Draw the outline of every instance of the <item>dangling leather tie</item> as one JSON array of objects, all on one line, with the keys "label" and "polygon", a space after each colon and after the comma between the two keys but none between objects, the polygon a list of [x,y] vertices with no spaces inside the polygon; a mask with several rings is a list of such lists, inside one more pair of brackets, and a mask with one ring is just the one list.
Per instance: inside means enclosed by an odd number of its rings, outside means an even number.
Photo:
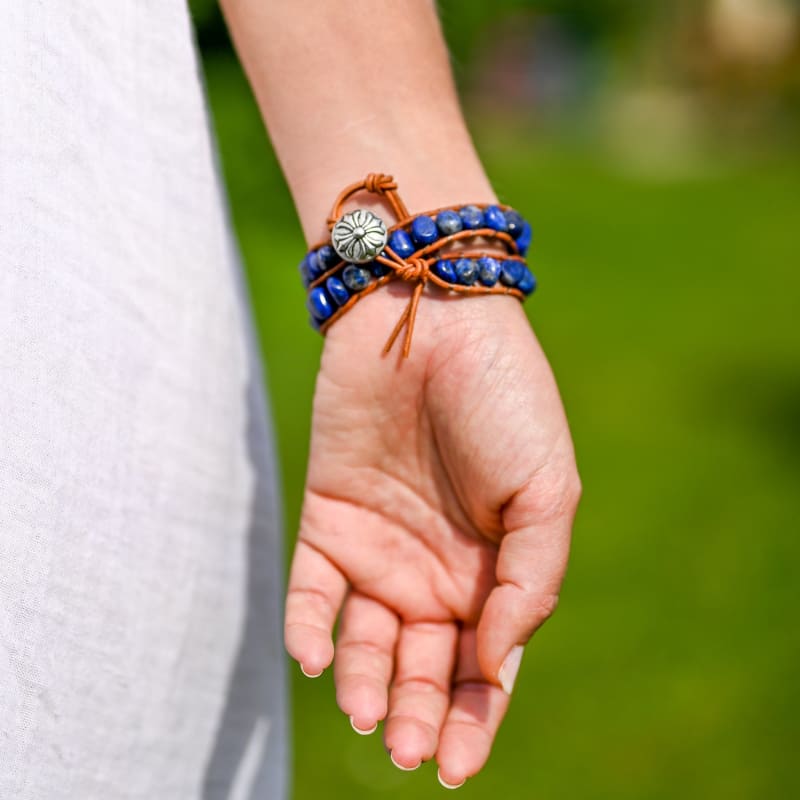
[{"label": "dangling leather tie", "polygon": [[404,325],[407,325],[403,348],[403,356],[407,358],[410,352],[410,348],[419,300],[426,286],[429,275],[429,265],[423,258],[413,257],[405,261],[397,256],[391,249],[387,248],[387,253],[396,260],[395,273],[402,279],[409,282],[416,282],[410,300],[383,348],[383,355],[388,354]]}]

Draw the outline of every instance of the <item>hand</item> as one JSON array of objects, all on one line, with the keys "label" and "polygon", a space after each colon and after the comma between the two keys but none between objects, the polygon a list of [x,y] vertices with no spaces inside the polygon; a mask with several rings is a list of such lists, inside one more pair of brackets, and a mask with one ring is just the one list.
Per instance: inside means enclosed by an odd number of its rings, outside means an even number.
[{"label": "hand", "polygon": [[410,287],[394,283],[360,302],[329,329],[316,388],[309,467],[300,530],[289,581],[285,627],[286,648],[309,676],[321,673],[334,659],[332,628],[341,612],[334,667],[338,705],[359,731],[370,732],[385,717],[384,740],[396,765],[409,770],[436,756],[442,782],[455,786],[482,768],[509,701],[524,644],[555,608],[567,560],[571,528],[580,490],[569,431],[552,373],[517,300],[508,296],[452,297],[428,288],[421,302],[409,360],[400,358],[401,341],[387,357],[380,356],[383,343],[408,299]]}]

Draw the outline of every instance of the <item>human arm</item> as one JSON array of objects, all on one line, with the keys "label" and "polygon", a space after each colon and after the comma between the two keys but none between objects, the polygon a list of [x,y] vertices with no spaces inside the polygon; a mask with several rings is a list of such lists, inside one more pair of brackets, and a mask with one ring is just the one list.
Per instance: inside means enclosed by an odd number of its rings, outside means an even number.
[{"label": "human arm", "polygon": [[[522,645],[553,610],[566,564],[569,536],[579,488],[569,433],[553,377],[516,298],[502,296],[457,298],[432,293],[421,305],[410,359],[380,356],[380,346],[408,300],[408,287],[392,285],[361,301],[328,331],[316,388],[309,468],[299,538],[292,565],[286,613],[286,646],[308,674],[323,671],[335,657],[331,631],[341,609],[334,668],[339,706],[362,731],[385,717],[384,738],[396,763],[408,768],[435,755],[444,781],[454,785],[481,769],[506,708]],[[431,0],[353,2],[224,0],[224,9],[310,242],[321,238],[330,204],[341,187],[373,171],[392,172],[412,211],[463,201],[488,202],[496,199],[463,122],[435,9]]]}]

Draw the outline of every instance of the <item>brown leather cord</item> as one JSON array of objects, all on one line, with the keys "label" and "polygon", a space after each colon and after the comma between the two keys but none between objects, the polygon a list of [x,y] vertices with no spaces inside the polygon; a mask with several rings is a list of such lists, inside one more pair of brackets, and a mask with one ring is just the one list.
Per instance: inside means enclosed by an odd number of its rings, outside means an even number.
[{"label": "brown leather cord", "polygon": [[[321,333],[325,333],[329,327],[363,297],[396,278],[415,284],[411,298],[383,348],[384,355],[390,352],[401,331],[406,327],[402,356],[408,358],[420,298],[429,282],[443,289],[463,294],[497,294],[512,295],[523,301],[525,295],[518,289],[498,284],[493,286],[452,284],[442,279],[430,269],[432,263],[442,258],[477,258],[489,254],[484,250],[457,250],[450,253],[442,252],[443,248],[462,240],[480,237],[491,240],[497,240],[510,251],[506,256],[492,252],[492,257],[499,261],[511,260],[525,263],[515,240],[508,233],[489,228],[463,230],[441,238],[417,251],[407,259],[403,259],[387,245],[384,249],[386,256],[378,255],[374,260],[390,268],[392,272],[378,278],[363,289],[355,293],[326,320],[319,327]],[[379,173],[369,173],[365,179],[345,187],[336,199],[326,223],[331,230],[341,215],[343,205],[353,195],[361,191],[377,194],[389,204],[399,222],[387,229],[389,234],[410,224],[419,214],[411,215],[399,195],[397,185],[392,176]],[[309,290],[324,283],[328,278],[338,272],[346,262],[340,261],[308,285]],[[497,205],[502,211],[511,208],[502,204],[474,203],[479,208],[484,209],[490,205]],[[447,206],[422,213],[432,216],[453,207]],[[330,243],[326,240],[314,245],[313,250]]]},{"label": "brown leather cord", "polygon": [[347,199],[358,192],[363,191],[380,195],[387,201],[398,219],[404,219],[409,217],[409,213],[397,191],[397,185],[392,176],[379,173],[369,173],[365,179],[345,187],[336,199],[327,221],[327,227],[331,230],[341,215],[341,207]]}]

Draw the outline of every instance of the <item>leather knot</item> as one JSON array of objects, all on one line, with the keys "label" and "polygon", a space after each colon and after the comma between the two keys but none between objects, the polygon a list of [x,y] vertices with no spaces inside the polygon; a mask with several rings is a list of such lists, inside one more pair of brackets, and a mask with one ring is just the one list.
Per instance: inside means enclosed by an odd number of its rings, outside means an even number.
[{"label": "leather knot", "polygon": [[401,264],[396,266],[396,273],[402,280],[413,282],[427,279],[429,270],[427,262],[423,259],[418,257],[411,257]]},{"label": "leather knot", "polygon": [[364,187],[368,192],[373,193],[382,194],[390,190],[396,189],[396,184],[392,176],[380,173],[369,173],[364,180]]}]

